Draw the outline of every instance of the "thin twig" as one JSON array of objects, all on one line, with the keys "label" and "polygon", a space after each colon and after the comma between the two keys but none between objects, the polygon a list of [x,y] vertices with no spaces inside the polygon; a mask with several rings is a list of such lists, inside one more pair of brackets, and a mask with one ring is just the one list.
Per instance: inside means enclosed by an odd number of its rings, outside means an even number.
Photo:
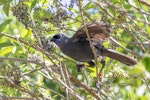
[{"label": "thin twig", "polygon": [[146,85],[149,92],[150,92],[150,87],[147,82],[145,77],[143,77],[143,79]]},{"label": "thin twig", "polygon": [[74,77],[75,76],[69,75],[70,76],[70,80],[74,83],[79,85],[78,86],[82,87],[83,88],[93,96],[98,100],[102,100],[101,99],[97,93],[96,95],[96,90],[91,89],[93,88],[88,87]]},{"label": "thin twig", "polygon": [[[61,75],[62,77],[64,82],[68,85],[69,88],[71,86],[69,85],[68,84],[68,83],[66,79],[67,79],[65,73],[63,65],[60,63],[60,67],[61,71],[60,69]],[[66,93],[65,91],[67,100],[69,100],[69,96],[68,93],[69,95],[68,91],[69,92],[67,88],[65,89]]]},{"label": "thin twig", "polygon": [[138,1],[150,7],[150,2],[147,2],[147,0],[140,0]]},{"label": "thin twig", "polygon": [[9,78],[5,77],[5,81],[6,79],[7,81],[8,82],[12,85],[17,89],[26,93],[27,93],[33,97],[37,99],[35,100],[39,100],[35,94],[35,93],[32,92],[26,89],[25,88],[18,85],[14,84],[14,82],[12,82]]},{"label": "thin twig", "polygon": [[95,4],[99,7],[108,15],[113,19],[114,19],[113,15],[106,10],[102,5],[106,5],[104,3],[100,2],[99,2],[96,0],[90,0],[91,2]]},{"label": "thin twig", "polygon": [[[84,100],[76,93],[75,92],[72,88],[68,87],[68,85],[66,84],[59,78],[54,74],[52,75],[53,79],[57,80],[55,81],[59,81],[57,82],[59,83],[69,90],[70,92],[69,93],[74,96],[79,100]],[[47,67],[50,72],[50,73],[54,73],[48,66]],[[49,78],[46,74],[45,77],[51,80],[51,78]],[[58,72],[58,74],[59,74],[59,73]]]},{"label": "thin twig", "polygon": [[128,1],[127,1],[129,5],[136,9],[138,11],[142,13],[142,14],[146,14],[146,15],[150,16],[150,13],[146,12],[143,12],[145,11],[135,6],[131,3]]},{"label": "thin twig", "polygon": [[134,34],[125,27],[126,26],[121,25],[121,27],[127,31],[128,33],[139,46],[143,53],[145,53],[145,48],[143,46]]},{"label": "thin twig", "polygon": [[[39,46],[42,47],[42,43],[38,33],[37,33],[36,25],[35,25],[34,20],[32,19],[31,15],[30,15],[31,21],[33,26],[32,26],[32,32],[33,32]],[[30,14],[30,13],[29,13]]]},{"label": "thin twig", "polygon": [[34,98],[30,97],[17,97],[9,96],[5,96],[0,94],[0,99],[3,100],[36,100]]},{"label": "thin twig", "polygon": [[89,43],[93,53],[95,62],[96,70],[96,72],[97,80],[95,81],[99,82],[98,69],[97,55],[94,47],[90,38],[90,36],[87,28],[85,22],[83,13],[81,5],[82,5],[81,2],[81,0],[79,0],[79,6],[82,20],[83,25],[85,26],[84,29],[86,33]]},{"label": "thin twig", "polygon": [[35,87],[35,85],[44,89],[50,90],[51,92],[59,96],[63,99],[65,99],[65,97],[59,93],[49,88],[47,88],[43,86],[36,84],[30,81],[30,83],[32,83]]},{"label": "thin twig", "polygon": [[43,65],[43,61],[42,63],[38,62],[35,60],[28,60],[20,58],[14,58],[4,57],[0,57],[0,60],[9,60],[22,62],[28,63],[32,63],[42,66]]},{"label": "thin twig", "polygon": [[85,72],[86,71],[81,69],[81,71],[83,75],[84,78],[85,76],[85,80],[88,87],[88,80],[85,73]]}]

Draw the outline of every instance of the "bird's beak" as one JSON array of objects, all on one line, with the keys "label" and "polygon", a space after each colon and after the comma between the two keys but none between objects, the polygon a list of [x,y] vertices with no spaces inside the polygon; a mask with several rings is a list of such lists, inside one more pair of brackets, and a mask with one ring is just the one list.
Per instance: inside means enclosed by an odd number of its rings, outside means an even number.
[{"label": "bird's beak", "polygon": [[55,42],[57,40],[55,38],[51,38],[50,41],[51,42]]}]

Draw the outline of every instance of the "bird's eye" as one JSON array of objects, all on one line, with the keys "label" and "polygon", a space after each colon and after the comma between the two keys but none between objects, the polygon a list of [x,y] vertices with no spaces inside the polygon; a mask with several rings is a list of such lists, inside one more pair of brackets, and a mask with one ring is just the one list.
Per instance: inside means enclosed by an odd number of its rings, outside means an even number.
[{"label": "bird's eye", "polygon": [[53,36],[53,38],[58,39],[60,39],[60,35],[56,34],[58,35]]}]

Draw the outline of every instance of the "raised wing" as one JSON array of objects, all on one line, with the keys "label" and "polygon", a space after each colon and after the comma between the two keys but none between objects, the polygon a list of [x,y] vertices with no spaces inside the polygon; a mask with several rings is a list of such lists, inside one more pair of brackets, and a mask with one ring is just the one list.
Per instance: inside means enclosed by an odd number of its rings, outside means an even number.
[{"label": "raised wing", "polygon": [[88,30],[88,32],[90,36],[91,40],[98,41],[104,41],[108,40],[108,39],[110,35],[109,36],[110,28],[110,27],[108,23],[105,23],[102,21],[98,22],[95,22],[89,23],[85,25],[81,26],[71,39],[72,39],[72,42],[83,42],[88,40],[86,33],[85,26]]}]

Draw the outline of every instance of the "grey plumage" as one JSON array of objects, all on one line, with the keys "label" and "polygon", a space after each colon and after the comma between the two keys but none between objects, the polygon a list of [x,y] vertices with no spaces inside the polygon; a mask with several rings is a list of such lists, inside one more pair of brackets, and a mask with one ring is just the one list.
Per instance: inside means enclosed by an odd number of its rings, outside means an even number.
[{"label": "grey plumage", "polygon": [[99,56],[106,56],[121,62],[127,65],[135,65],[136,63],[136,61],[132,58],[124,54],[118,52],[114,50],[108,49],[107,49],[100,44],[100,42],[108,39],[109,37],[109,31],[110,33],[109,27],[110,26],[103,22],[100,23],[95,22],[87,24],[86,25],[81,27],[71,39],[63,34],[57,34],[52,37],[51,42],[52,40],[55,44],[56,43],[63,53],[72,58],[78,61],[83,62],[89,62],[93,60],[94,58],[94,56],[85,32],[84,27],[87,27],[90,37],[92,41],[93,45],[95,48],[98,57]]},{"label": "grey plumage", "polygon": [[[77,42],[75,43],[71,41],[71,39],[62,34],[58,34],[56,35],[60,35],[61,39],[60,37],[60,43],[57,42],[57,39],[55,42],[61,50],[63,53],[72,58],[78,61],[84,62],[91,61],[94,57],[90,46],[88,42],[82,42],[84,43],[80,42]],[[54,38],[52,38],[52,41],[54,41]]]}]

